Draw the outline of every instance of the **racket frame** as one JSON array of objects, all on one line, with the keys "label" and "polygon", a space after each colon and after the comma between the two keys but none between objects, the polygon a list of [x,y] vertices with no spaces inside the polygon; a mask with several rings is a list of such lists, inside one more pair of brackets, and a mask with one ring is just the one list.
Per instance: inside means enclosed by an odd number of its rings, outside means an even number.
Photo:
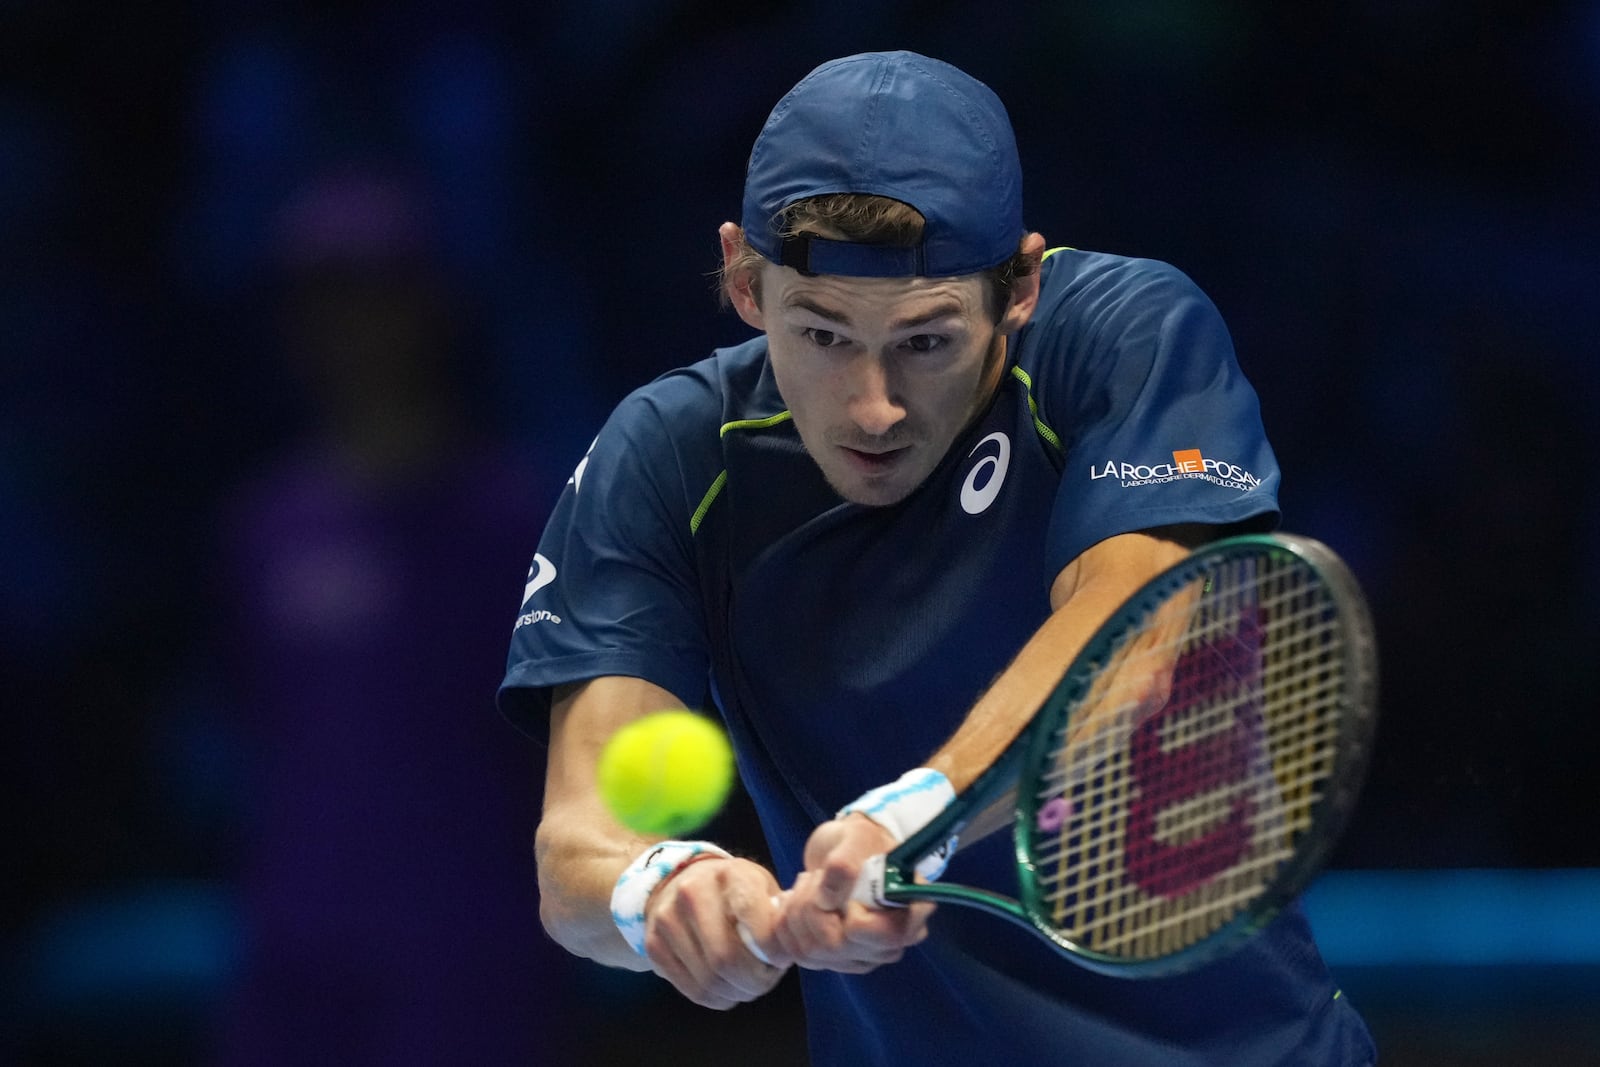
[{"label": "racket frame", "polygon": [[[1210,542],[1145,583],[1104,623],[1076,657],[1042,707],[1009,748],[935,819],[885,856],[878,897],[891,904],[922,900],[973,906],[1032,929],[1087,969],[1115,976],[1143,978],[1187,971],[1228,953],[1274,919],[1299,896],[1325,862],[1355,806],[1369,761],[1377,707],[1377,657],[1370,612],[1358,583],[1332,549],[1310,538],[1286,534],[1245,534]],[[1055,760],[1054,738],[1065,727],[1069,711],[1095,682],[1097,672],[1141,621],[1190,582],[1244,556],[1260,556],[1264,552],[1294,554],[1317,573],[1344,622],[1344,709],[1333,764],[1307,829],[1300,835],[1293,854],[1254,901],[1238,915],[1202,940],[1166,956],[1134,960],[1097,951],[1070,940],[1043,917],[1042,892],[1027,841],[1039,809],[1038,773]],[[914,867],[1010,792],[1017,795],[1012,830],[1019,885],[1019,900],[977,886],[914,881]]]}]

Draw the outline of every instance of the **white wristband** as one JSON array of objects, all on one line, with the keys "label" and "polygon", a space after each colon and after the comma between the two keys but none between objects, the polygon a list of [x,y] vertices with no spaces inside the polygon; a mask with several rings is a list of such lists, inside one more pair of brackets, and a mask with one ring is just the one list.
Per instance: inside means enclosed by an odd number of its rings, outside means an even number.
[{"label": "white wristband", "polygon": [[669,841],[659,842],[639,855],[620,876],[613,891],[610,904],[613,920],[629,945],[641,957],[646,956],[645,940],[646,932],[645,907],[650,895],[657,887],[682,868],[701,858],[733,858],[726,850],[705,841]]},{"label": "white wristband", "polygon": [[[858,813],[865,815],[891,833],[897,841],[902,843],[929,823],[954,800],[955,790],[945,775],[931,768],[918,768],[908,772],[895,782],[869,791],[839,810],[837,817]],[[921,860],[916,871],[929,881],[936,880],[943,872],[957,844],[953,836],[944,847]]]}]

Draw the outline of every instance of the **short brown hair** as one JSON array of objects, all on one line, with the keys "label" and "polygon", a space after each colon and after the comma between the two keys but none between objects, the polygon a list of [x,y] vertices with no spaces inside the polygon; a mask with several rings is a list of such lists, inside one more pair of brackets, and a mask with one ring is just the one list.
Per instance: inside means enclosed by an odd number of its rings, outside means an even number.
[{"label": "short brown hair", "polygon": [[[786,208],[779,223],[784,237],[807,233],[832,239],[905,247],[920,243],[926,221],[920,212],[899,200],[869,194],[835,193],[800,200]],[[1040,260],[1019,250],[1004,262],[982,273],[987,281],[986,307],[997,323],[1007,309],[1016,280],[1034,273]],[[741,274],[750,274],[753,294],[760,301],[759,267],[768,260],[741,238],[739,251],[717,273],[723,305],[729,304],[728,285]]]}]

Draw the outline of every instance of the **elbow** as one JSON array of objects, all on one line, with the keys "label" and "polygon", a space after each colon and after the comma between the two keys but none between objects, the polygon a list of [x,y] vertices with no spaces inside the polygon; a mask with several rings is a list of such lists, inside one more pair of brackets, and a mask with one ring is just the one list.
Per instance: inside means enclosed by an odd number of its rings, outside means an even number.
[{"label": "elbow", "polygon": [[610,900],[614,875],[608,875],[594,863],[595,856],[576,842],[571,833],[545,819],[534,836],[539,919],[548,936],[569,953],[607,965],[632,970],[648,969],[649,964],[633,953],[620,936],[611,917]]},{"label": "elbow", "polygon": [[535,835],[534,848],[539,919],[547,935],[569,951],[577,952],[571,943],[575,912],[570,902],[568,892],[559,876],[560,852],[547,820],[540,823]]},{"label": "elbow", "polygon": [[584,958],[592,958],[594,953],[589,951],[574,909],[560,895],[559,888],[551,885],[550,880],[541,875],[539,879],[538,908],[540,922],[549,937],[567,951]]},{"label": "elbow", "polygon": [[555,901],[553,891],[541,873],[538,882],[537,900],[539,920],[546,934],[564,948],[568,947],[563,939],[563,932],[566,928],[564,914]]}]

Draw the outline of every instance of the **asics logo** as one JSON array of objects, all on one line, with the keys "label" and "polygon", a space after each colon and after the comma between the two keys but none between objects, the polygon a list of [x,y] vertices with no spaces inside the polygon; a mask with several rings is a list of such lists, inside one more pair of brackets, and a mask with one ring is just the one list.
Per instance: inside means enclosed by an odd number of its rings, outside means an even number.
[{"label": "asics logo", "polygon": [[536,592],[553,581],[558,573],[552,562],[541,554],[536,553],[525,587],[523,605],[525,606]]},{"label": "asics logo", "polygon": [[1004,482],[1009,467],[1010,439],[1002,432],[994,432],[983,438],[969,454],[969,458],[992,443],[997,447],[994,453],[985,455],[970,470],[962,486],[960,497],[961,506],[968,514],[977,515],[985,511],[994,503]]},{"label": "asics logo", "polygon": [[573,486],[575,492],[581,491],[581,484],[594,447],[598,440],[598,436],[591,444],[567,483]]}]

